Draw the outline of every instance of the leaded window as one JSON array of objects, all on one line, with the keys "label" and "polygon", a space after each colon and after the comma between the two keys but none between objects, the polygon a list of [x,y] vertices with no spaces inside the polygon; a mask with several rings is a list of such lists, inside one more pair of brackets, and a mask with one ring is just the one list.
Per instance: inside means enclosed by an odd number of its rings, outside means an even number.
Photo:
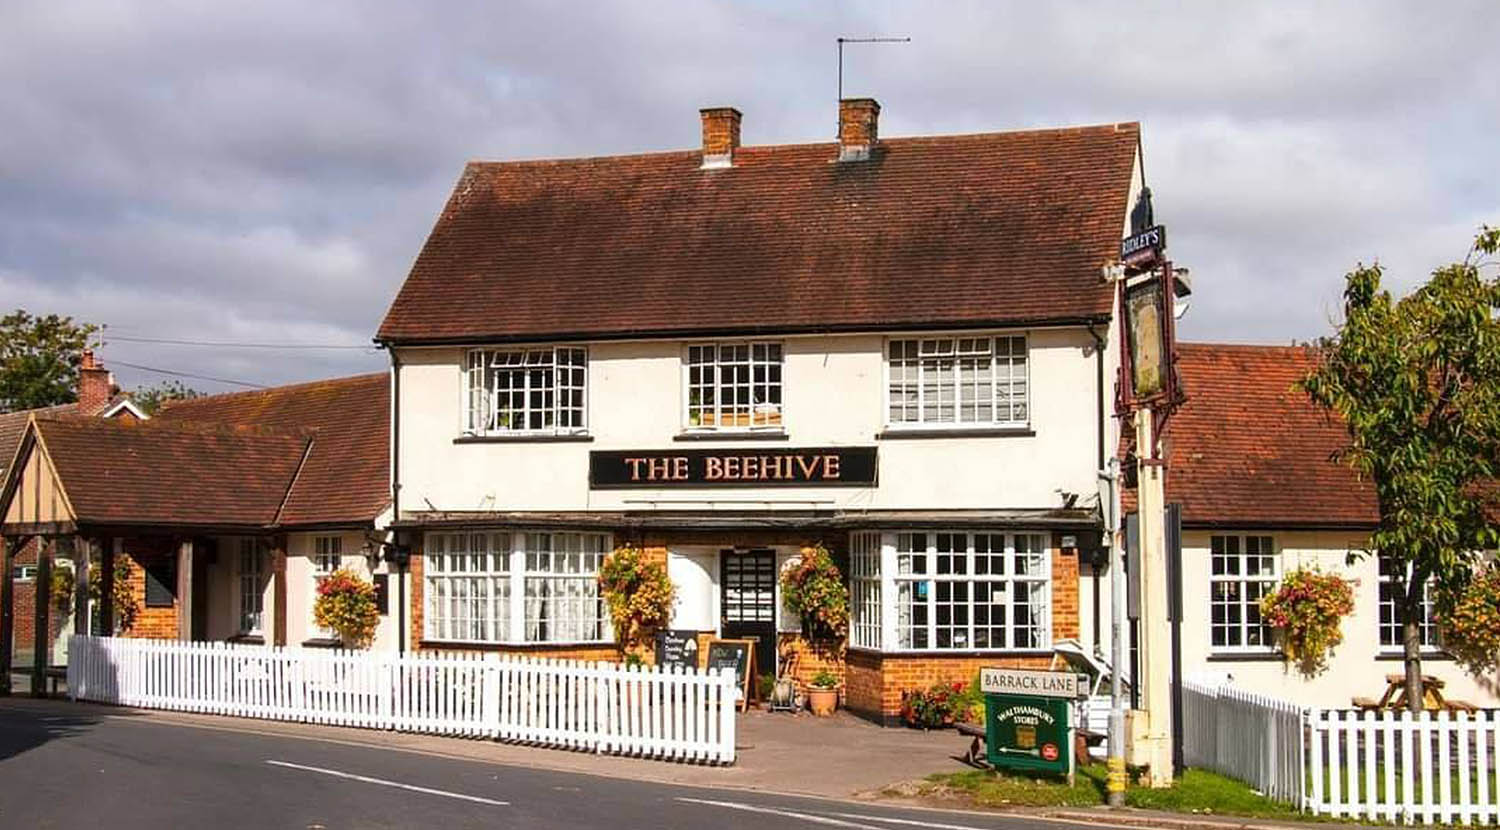
[{"label": "leaded window", "polygon": [[875,649],[880,648],[882,623],[880,566],[882,543],[881,533],[875,532],[857,532],[850,535],[850,572],[851,646]]},{"label": "leaded window", "polygon": [[519,349],[477,349],[469,351],[466,373],[467,398],[465,431],[472,435],[513,434],[574,434],[586,431],[587,350],[580,347],[544,347]]},{"label": "leaded window", "polygon": [[238,539],[237,560],[239,632],[243,634],[255,634],[262,632],[265,587],[263,551],[257,539]]},{"label": "leaded window", "polygon": [[782,382],[783,352],[781,344],[772,342],[744,342],[691,345],[687,350],[686,373],[687,428],[695,430],[732,430],[779,429],[782,425]]},{"label": "leaded window", "polygon": [[1043,535],[1023,533],[907,532],[895,534],[895,648],[909,650],[948,650],[993,649],[1040,650],[1050,646],[1049,607],[1051,580],[1049,555]]},{"label": "leaded window", "polygon": [[894,339],[888,345],[888,421],[892,426],[1025,425],[1029,418],[1027,338],[1023,335]]}]

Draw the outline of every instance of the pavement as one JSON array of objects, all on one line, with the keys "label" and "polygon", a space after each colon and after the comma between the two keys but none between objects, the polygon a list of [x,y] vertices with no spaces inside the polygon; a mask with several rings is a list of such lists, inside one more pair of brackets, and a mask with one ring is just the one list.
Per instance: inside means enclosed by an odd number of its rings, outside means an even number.
[{"label": "pavement", "polygon": [[847,715],[829,719],[753,712],[740,715],[736,765],[717,767],[617,757],[475,740],[131,709],[62,701],[0,698],[0,827],[77,827],[107,819],[113,829],[213,826],[219,830],[256,827],[681,827],[752,828],[849,827],[873,830],[1034,830],[1082,825],[1103,828],[1171,827],[1180,830],[1226,830],[1277,824],[1132,811],[1069,809],[998,812],[951,811],[909,806],[881,798],[879,791],[892,782],[957,768],[964,743],[955,733],[884,729]]}]

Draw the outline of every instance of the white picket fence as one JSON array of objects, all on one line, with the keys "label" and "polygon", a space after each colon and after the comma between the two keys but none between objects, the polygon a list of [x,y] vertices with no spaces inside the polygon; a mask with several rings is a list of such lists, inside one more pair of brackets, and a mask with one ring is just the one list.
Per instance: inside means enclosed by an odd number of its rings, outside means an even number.
[{"label": "white picket fence", "polygon": [[1184,762],[1189,766],[1209,769],[1244,782],[1272,798],[1294,804],[1303,803],[1304,767],[1304,709],[1296,704],[1223,686],[1206,686],[1183,682],[1183,708]]},{"label": "white picket fence", "polygon": [[81,636],[71,637],[66,680],[72,698],[136,707],[493,739],[537,745],[695,762],[731,764],[735,757],[735,680],[733,672],[646,667],[489,654],[402,654]]},{"label": "white picket fence", "polygon": [[1315,814],[1393,821],[1403,823],[1488,824],[1500,821],[1500,787],[1496,786],[1496,748],[1500,743],[1500,719],[1495,711],[1447,713],[1371,712],[1344,710],[1315,710],[1309,713],[1309,793],[1304,806]]}]

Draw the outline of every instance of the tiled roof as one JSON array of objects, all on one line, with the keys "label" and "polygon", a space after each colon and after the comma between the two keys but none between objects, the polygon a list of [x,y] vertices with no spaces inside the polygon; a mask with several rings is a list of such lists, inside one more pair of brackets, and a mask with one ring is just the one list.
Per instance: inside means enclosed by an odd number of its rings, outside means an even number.
[{"label": "tiled roof", "polygon": [[1317,366],[1316,352],[1306,348],[1186,343],[1180,345],[1179,375],[1189,400],[1169,421],[1165,438],[1168,457],[1166,492],[1168,501],[1182,502],[1184,524],[1232,527],[1374,527],[1378,517],[1373,486],[1358,480],[1352,468],[1331,458],[1348,440],[1344,425],[1318,408],[1296,384]]},{"label": "tiled roof", "polygon": [[699,150],[631,156],[532,162],[474,162],[467,166],[379,330],[379,339],[398,342],[446,342],[780,331],[860,330],[1097,319],[1110,313],[1111,289],[1100,277],[1100,266],[1117,257],[1140,128],[1127,124],[961,136],[882,139],[869,161],[838,163],[836,144],[741,147],[731,168],[702,170]]},{"label": "tiled roof", "polygon": [[169,423],[59,415],[37,418],[37,430],[56,469],[78,522],[144,525],[201,525],[256,528],[272,524],[311,437],[304,433],[218,425]]},{"label": "tiled roof", "polygon": [[43,417],[76,412],[76,404],[69,403],[56,406],[10,412],[0,414],[0,482],[3,482],[5,472],[11,463],[18,448],[28,422],[32,415]]},{"label": "tiled roof", "polygon": [[206,423],[251,425],[285,431],[306,430],[314,439],[275,523],[282,526],[372,521],[389,503],[389,374],[377,373],[365,375],[173,402],[163,407],[154,420],[169,423]]}]

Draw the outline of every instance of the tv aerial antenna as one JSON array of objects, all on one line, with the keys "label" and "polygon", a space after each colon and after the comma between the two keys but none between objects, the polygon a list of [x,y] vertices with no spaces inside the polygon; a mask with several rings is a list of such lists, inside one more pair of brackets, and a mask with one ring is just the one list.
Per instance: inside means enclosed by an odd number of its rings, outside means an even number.
[{"label": "tv aerial antenna", "polygon": [[861,43],[865,44],[876,43],[907,43],[911,42],[911,37],[876,37],[854,38],[840,36],[837,40],[838,64],[838,100],[843,101],[843,52],[845,43]]}]

